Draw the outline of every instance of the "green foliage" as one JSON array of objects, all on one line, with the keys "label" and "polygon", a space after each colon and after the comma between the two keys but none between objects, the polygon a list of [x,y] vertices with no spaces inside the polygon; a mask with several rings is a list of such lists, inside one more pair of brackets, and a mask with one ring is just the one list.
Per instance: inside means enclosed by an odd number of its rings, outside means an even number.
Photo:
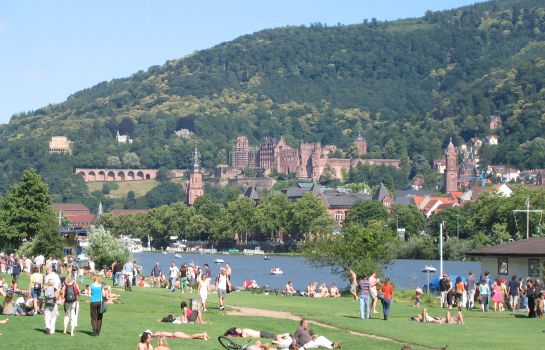
[{"label": "green foliage", "polygon": [[[44,238],[50,237],[56,243],[59,236],[55,222],[55,216],[52,209],[47,185],[42,181],[37,173],[34,169],[29,169],[24,172],[19,183],[11,189],[2,205],[0,231],[0,243],[2,249],[6,249],[12,251],[20,246],[24,240],[31,240],[35,238],[39,238],[40,243],[45,243]],[[49,246],[36,246],[34,250],[50,250]],[[54,252],[58,255],[58,251]]]},{"label": "green foliage", "polygon": [[95,227],[94,225],[89,231],[89,247],[86,251],[86,254],[92,258],[98,266],[105,266],[103,265],[111,266],[112,263],[117,260],[121,263],[125,263],[129,259],[130,253],[128,248],[108,231],[101,226]]},{"label": "green foliage", "polygon": [[381,271],[381,264],[387,263],[393,257],[393,252],[389,244],[395,240],[393,233],[389,230],[384,228],[381,221],[374,221],[365,226],[356,224],[347,226],[339,236],[334,235],[322,236],[315,240],[308,241],[304,249],[304,255],[314,264],[320,266],[333,266],[337,272],[347,272],[350,267],[360,276],[364,273],[368,274],[372,271]]},{"label": "green foliage", "polygon": [[409,206],[402,205],[394,207],[394,217],[392,217],[392,222],[394,218],[397,221],[390,223],[394,226],[398,228],[404,228],[406,233],[405,232],[406,238],[411,236],[420,234],[424,227],[426,223],[423,215],[418,208],[413,205]]},{"label": "green foliage", "polygon": [[438,254],[438,249],[432,236],[426,235],[413,235],[403,244],[399,244],[398,240],[391,244],[392,251],[396,258],[403,259],[435,259]]},{"label": "green foliage", "polygon": [[256,209],[255,217],[260,231],[272,240],[280,238],[282,233],[287,231],[289,219],[289,215],[292,204],[285,195],[276,193],[271,193],[260,200],[259,206]]},{"label": "green foliage", "polygon": [[354,224],[360,224],[366,226],[372,221],[381,221],[385,224],[388,218],[388,213],[386,209],[382,203],[375,201],[368,200],[370,201],[361,201],[356,203],[351,207],[347,213],[346,222],[347,225]]},{"label": "green foliage", "polygon": [[331,233],[334,222],[330,215],[328,214],[325,206],[322,201],[313,194],[308,192],[291,206],[290,218],[288,230],[292,238],[298,240],[322,235]]}]

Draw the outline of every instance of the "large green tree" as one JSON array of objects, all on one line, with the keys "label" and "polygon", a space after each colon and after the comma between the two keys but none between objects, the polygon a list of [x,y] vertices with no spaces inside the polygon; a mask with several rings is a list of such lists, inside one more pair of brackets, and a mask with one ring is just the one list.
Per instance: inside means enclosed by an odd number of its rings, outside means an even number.
[{"label": "large green tree", "polygon": [[289,231],[293,239],[299,240],[303,240],[307,238],[314,238],[318,236],[331,233],[334,221],[328,213],[326,208],[323,202],[311,192],[307,192],[291,207],[291,211],[289,214]]},{"label": "large green tree", "polygon": [[347,214],[346,221],[346,225],[353,224],[361,224],[366,226],[369,222],[379,220],[386,223],[388,216],[388,212],[382,203],[375,201],[369,200],[367,201],[361,201],[354,204],[349,210]]},{"label": "large green tree", "polygon": [[256,220],[260,230],[264,234],[266,234],[271,239],[279,239],[288,227],[290,209],[292,204],[289,200],[286,195],[278,193],[272,193],[261,199],[260,203],[256,210]]},{"label": "large green tree", "polygon": [[56,224],[55,215],[53,211],[49,195],[48,186],[42,181],[37,173],[34,169],[28,169],[23,174],[20,182],[13,187],[8,194],[3,204],[1,216],[2,220],[2,225],[0,225],[0,244],[4,249],[13,250],[19,247],[23,241],[34,240],[32,251],[35,253],[40,253],[58,256],[62,255],[63,240],[58,231]]}]

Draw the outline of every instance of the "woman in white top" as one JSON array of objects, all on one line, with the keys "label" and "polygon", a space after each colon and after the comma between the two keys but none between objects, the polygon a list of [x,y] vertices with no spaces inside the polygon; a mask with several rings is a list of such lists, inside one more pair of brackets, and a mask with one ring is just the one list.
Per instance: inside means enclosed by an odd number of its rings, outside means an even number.
[{"label": "woman in white top", "polygon": [[210,291],[210,280],[206,274],[202,274],[198,283],[198,288],[199,294],[202,310],[203,312],[206,311],[206,303],[208,295]]},{"label": "woman in white top", "polygon": [[370,288],[370,294],[372,298],[371,309],[372,307],[372,313],[378,313],[376,309],[378,299],[377,286],[380,282],[380,281],[376,276],[376,272],[373,272],[369,278]]}]

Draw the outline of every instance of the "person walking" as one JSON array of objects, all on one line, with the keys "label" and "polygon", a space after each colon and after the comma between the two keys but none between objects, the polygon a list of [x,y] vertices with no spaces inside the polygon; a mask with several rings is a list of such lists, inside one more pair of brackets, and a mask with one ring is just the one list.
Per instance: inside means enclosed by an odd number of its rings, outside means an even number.
[{"label": "person walking", "polygon": [[490,288],[486,280],[487,279],[482,278],[479,287],[479,298],[483,312],[488,312],[488,303],[490,292]]},{"label": "person walking", "polygon": [[474,300],[476,289],[475,276],[473,272],[469,272],[469,274],[466,281],[467,287],[466,286],[467,292],[467,299],[466,308],[467,310],[471,310],[474,306]]},{"label": "person walking", "polygon": [[364,274],[362,278],[359,282],[360,295],[359,296],[360,319],[370,319],[370,300],[371,296],[370,294],[371,286],[369,278]]},{"label": "person walking", "polygon": [[57,302],[59,298],[59,290],[55,287],[53,279],[49,279],[44,291],[45,299],[44,306],[44,310],[45,330],[46,334],[55,334],[55,328],[56,322],[58,315],[58,306]]},{"label": "person walking", "polygon": [[22,266],[19,258],[16,254],[13,258],[13,261],[11,267],[11,272],[13,280],[15,280],[17,283],[20,275],[22,270]]},{"label": "person walking", "polygon": [[370,292],[372,313],[377,315],[378,311],[376,309],[378,301],[378,296],[377,287],[380,283],[380,281],[378,277],[377,279],[377,274],[376,272],[372,272],[369,278],[370,286]]},{"label": "person walking", "polygon": [[160,286],[160,282],[161,268],[159,262],[156,262],[154,266],[151,271],[150,275],[152,279],[154,287],[158,287]]},{"label": "person walking", "polygon": [[91,322],[93,330],[92,336],[99,336],[101,330],[103,317],[103,313],[101,313],[101,308],[106,292],[102,283],[101,282],[101,277],[95,274],[94,278],[94,282],[89,286],[90,290],[90,310]]},{"label": "person walking", "polygon": [[203,274],[202,274],[200,279],[198,283],[198,289],[201,307],[202,311],[205,312],[206,310],[206,303],[208,295],[210,291],[210,279],[207,275]]},{"label": "person walking", "polygon": [[179,276],[180,271],[178,267],[176,265],[174,261],[172,261],[170,266],[169,271],[170,289],[173,292],[177,291],[176,290],[176,282]]},{"label": "person walking", "polygon": [[67,329],[69,322],[71,327],[70,330],[70,335],[74,337],[74,331],[77,326],[78,321],[79,309],[79,304],[78,299],[80,292],[78,286],[70,276],[67,277],[64,285],[62,289],[62,297],[64,300],[64,309],[65,313],[64,320],[64,327],[63,334],[67,334]]},{"label": "person walking", "polygon": [[217,279],[216,282],[216,289],[218,293],[220,308],[220,310],[224,310],[224,305],[225,297],[227,293],[227,288],[231,288],[231,284],[226,274],[226,270],[222,267],[220,270],[220,274]]},{"label": "person walking", "polygon": [[33,269],[33,273],[30,277],[29,289],[29,293],[33,301],[34,308],[35,312],[39,311],[38,299],[41,297],[43,286],[44,281],[44,277],[39,271],[39,269],[36,265]]},{"label": "person walking", "polygon": [[383,308],[383,312],[384,320],[388,320],[388,319],[390,312],[391,303],[393,295],[394,289],[393,285],[391,284],[390,280],[387,276],[384,281],[384,283],[381,288],[381,290],[383,294],[381,301]]}]

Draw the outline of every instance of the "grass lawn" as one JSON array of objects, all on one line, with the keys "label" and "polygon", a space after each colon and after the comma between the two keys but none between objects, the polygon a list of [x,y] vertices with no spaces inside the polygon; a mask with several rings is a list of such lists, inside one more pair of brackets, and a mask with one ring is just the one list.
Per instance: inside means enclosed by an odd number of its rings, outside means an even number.
[{"label": "grass lawn", "polygon": [[[341,340],[345,349],[400,349],[403,342],[417,349],[432,349],[448,343],[450,349],[505,349],[509,348],[538,350],[545,339],[545,319],[527,319],[522,313],[483,313],[479,311],[464,312],[466,325],[446,325],[420,324],[408,319],[417,313],[410,302],[393,302],[390,319],[386,322],[379,318],[363,321],[359,319],[357,304],[349,298],[333,299],[312,299],[300,297],[287,297],[239,292],[228,294],[226,302],[227,308],[239,306],[290,312],[337,328],[335,329],[310,325],[319,333],[334,341]],[[11,317],[8,325],[0,325],[0,349],[34,349],[39,347],[43,349],[134,349],[139,339],[138,335],[145,329],[171,331],[182,331],[188,333],[207,332],[211,337],[210,341],[194,340],[169,340],[171,349],[222,349],[216,339],[228,328],[234,326],[268,330],[276,333],[293,332],[299,324],[293,320],[251,316],[233,316],[219,311],[216,294],[210,294],[208,309],[204,316],[207,325],[158,323],[157,320],[169,314],[176,315],[179,311],[179,303],[189,298],[188,294],[172,293],[166,289],[144,288],[134,288],[132,293],[114,288],[114,292],[120,294],[123,304],[109,305],[108,311],[104,316],[103,327],[100,337],[92,337],[89,313],[89,304],[83,296],[75,338],[62,334],[63,310],[60,306],[60,316],[57,321],[57,334],[47,335],[43,332],[44,324],[43,316],[21,317]],[[351,334],[351,331],[375,335],[393,339],[400,343]],[[444,314],[443,310],[429,305],[430,314],[439,316]],[[20,287],[26,287],[28,279],[23,276]]]},{"label": "grass lawn", "polygon": [[[118,189],[112,190],[110,192],[106,197],[113,198],[126,198],[128,192],[133,191],[137,197],[143,196],[158,185],[158,180],[139,180],[137,181],[132,181],[114,182],[119,186]],[[101,191],[103,187],[103,185],[108,182],[88,182],[87,185],[90,193],[96,190]]]}]

